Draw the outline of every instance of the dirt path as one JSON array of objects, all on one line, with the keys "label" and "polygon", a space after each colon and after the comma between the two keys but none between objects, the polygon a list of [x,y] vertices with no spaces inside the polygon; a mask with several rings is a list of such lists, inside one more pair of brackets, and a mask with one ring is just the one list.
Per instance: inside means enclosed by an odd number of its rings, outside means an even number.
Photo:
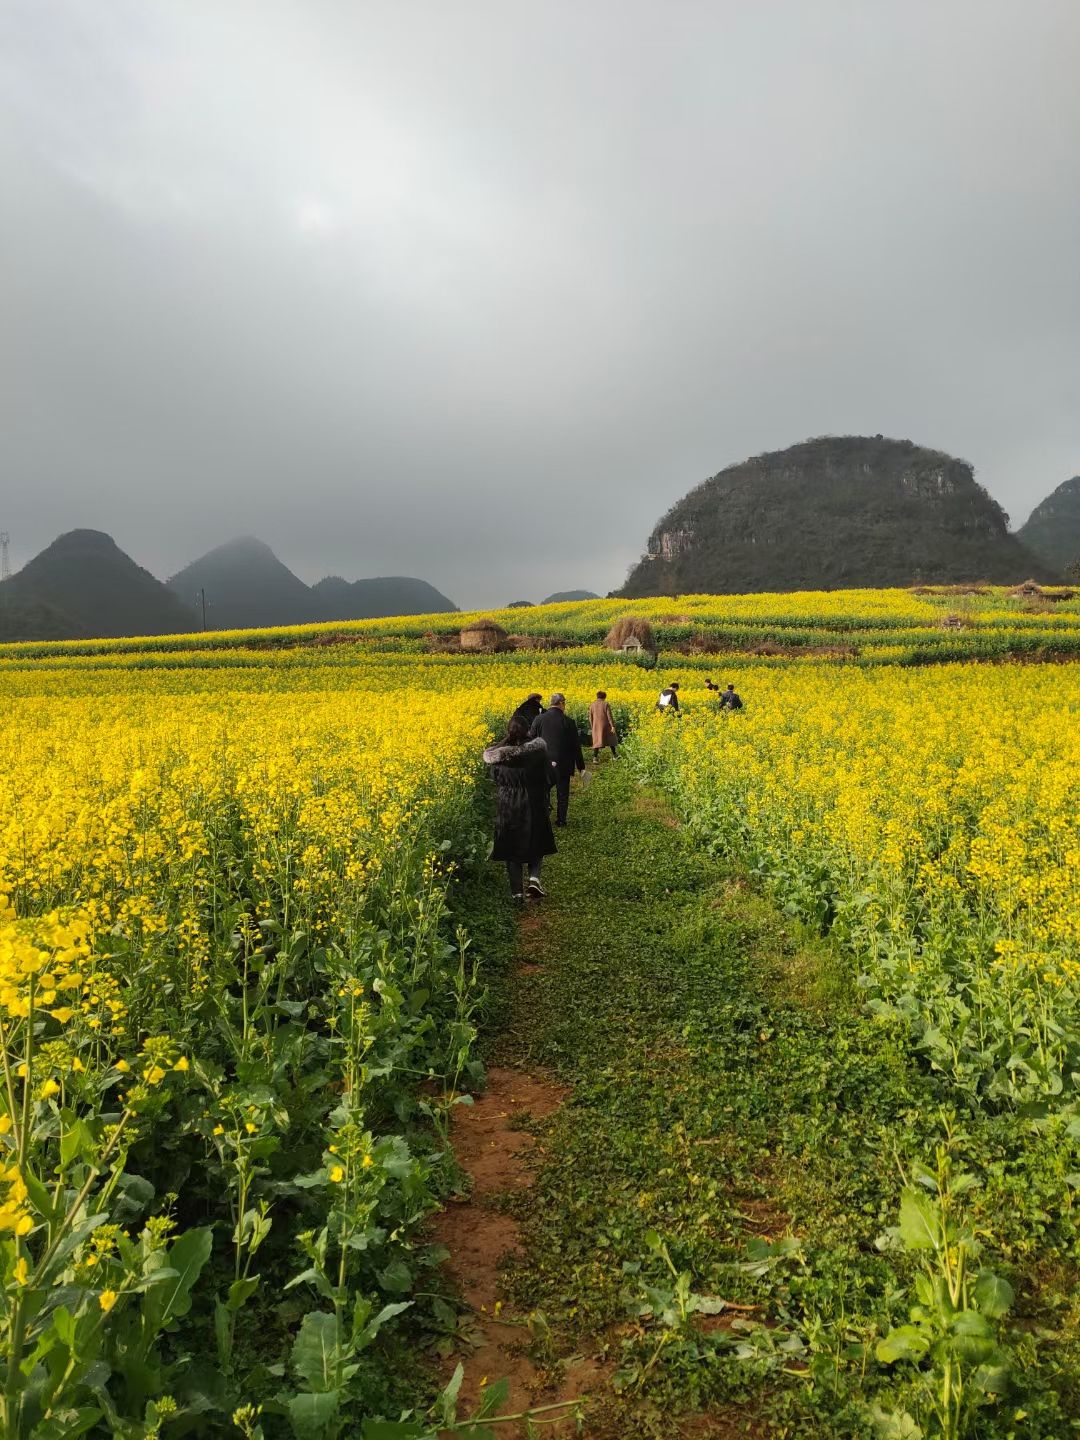
[{"label": "dirt path", "polygon": [[[638,1317],[642,1283],[669,1284],[648,1236],[661,1233],[702,1294],[727,1296],[735,1316],[759,1313],[753,1282],[731,1267],[748,1240],[784,1228],[774,1201],[765,1127],[748,1112],[748,1073],[761,1062],[760,938],[746,929],[744,896],[730,887],[715,863],[694,852],[663,802],[641,790],[622,762],[605,765],[587,792],[572,799],[569,830],[559,832],[559,852],[544,873],[550,897],[520,916],[507,1006],[484,1095],[454,1111],[452,1141],[470,1183],[468,1202],[447,1207],[435,1235],[449,1249],[448,1269],[475,1318],[475,1348],[452,1358],[465,1366],[458,1414],[471,1414],[484,1382],[510,1381],[507,1413],[587,1396],[582,1430],[570,1415],[539,1433],[602,1440],[665,1440],[762,1435],[759,1407],[730,1403],[722,1368],[725,1321],[690,1328],[665,1350],[665,1364],[651,1361],[662,1333],[655,1316]],[[526,1427],[507,1424],[498,1434],[525,1436]]]},{"label": "dirt path", "polygon": [[[587,1353],[564,1356],[544,1369],[528,1353],[544,1317],[509,1298],[505,1281],[507,1264],[524,1259],[520,1223],[514,1216],[544,1159],[544,1147],[526,1127],[557,1113],[571,1090],[538,1067],[528,1070],[495,1065],[487,1067],[484,1093],[453,1112],[451,1136],[456,1158],[469,1179],[468,1199],[445,1208],[434,1228],[435,1239],[450,1251],[445,1268],[473,1313],[472,1352],[452,1358],[465,1366],[459,1397],[459,1414],[473,1413],[484,1385],[506,1377],[510,1387],[504,1411],[514,1412],[586,1398],[606,1379],[603,1360]],[[517,920],[518,943],[512,983],[518,991],[543,973],[532,952],[541,945],[547,928],[544,904],[530,906]],[[543,1434],[556,1437],[580,1434],[579,1407],[568,1404],[565,1416],[545,1410]],[[524,1423],[513,1427],[513,1435],[528,1433]],[[570,847],[561,836],[565,862]]]},{"label": "dirt path", "polygon": [[[555,1377],[540,1370],[525,1351],[530,1339],[529,1316],[506,1301],[501,1277],[506,1260],[521,1255],[520,1226],[502,1207],[505,1201],[531,1187],[534,1162],[542,1158],[537,1141],[521,1127],[524,1120],[540,1120],[558,1110],[568,1090],[548,1079],[505,1068],[489,1067],[485,1092],[472,1106],[457,1106],[451,1134],[457,1159],[472,1183],[468,1200],[448,1207],[440,1217],[434,1235],[451,1253],[446,1267],[473,1312],[475,1347],[463,1361],[465,1373],[459,1397],[462,1414],[474,1411],[484,1384],[505,1377],[511,1386],[505,1409],[514,1412],[586,1397],[599,1379],[600,1366],[584,1354],[561,1364]],[[544,1433],[555,1436],[576,1433],[575,1409],[569,1406],[565,1419],[550,1415]],[[524,1423],[516,1432],[526,1434]]]},{"label": "dirt path", "polygon": [[524,1115],[540,1118],[556,1110],[565,1093],[560,1088],[509,1069],[492,1068],[487,1071],[487,1089],[471,1106],[457,1106],[451,1133],[455,1153],[470,1182],[470,1198],[443,1211],[435,1230],[436,1239],[451,1252],[447,1268],[475,1315],[477,1346],[464,1361],[465,1375],[460,1394],[463,1411],[472,1412],[484,1382],[507,1376],[510,1381],[509,1407],[515,1412],[532,1404],[541,1386],[537,1370],[521,1352],[524,1319],[508,1309],[504,1315],[499,1267],[510,1254],[520,1253],[519,1224],[499,1209],[499,1200],[530,1185],[527,1158],[536,1141],[517,1126]]}]

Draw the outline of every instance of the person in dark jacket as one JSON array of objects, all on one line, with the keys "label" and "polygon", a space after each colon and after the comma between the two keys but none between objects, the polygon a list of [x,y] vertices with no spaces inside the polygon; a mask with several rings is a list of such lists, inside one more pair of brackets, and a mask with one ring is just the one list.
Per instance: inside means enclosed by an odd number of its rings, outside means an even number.
[{"label": "person in dark jacket", "polygon": [[663,714],[679,714],[679,702],[678,697],[679,685],[677,681],[663,688],[660,693],[657,704],[657,709]]},{"label": "person in dark jacket", "polygon": [[533,692],[519,705],[512,718],[521,718],[528,729],[543,711],[542,696],[537,692]]},{"label": "person in dark jacket", "polygon": [[549,766],[549,786],[555,787],[557,799],[556,826],[566,826],[568,810],[570,783],[574,771],[584,772],[585,767],[580,738],[576,724],[565,714],[565,696],[557,692],[551,696],[549,708],[534,721],[530,733],[535,738],[542,738],[547,746]]},{"label": "person in dark jacket", "polygon": [[540,880],[544,856],[557,853],[547,806],[549,768],[546,747],[542,739],[530,738],[526,724],[515,715],[509,722],[506,738],[483,751],[484,762],[488,765],[496,787],[495,831],[492,858],[505,863],[513,899],[520,904],[524,899],[524,875],[528,869],[528,896],[539,899],[546,895]]},{"label": "person in dark jacket", "polygon": [[735,690],[733,683],[729,683],[720,700],[720,708],[732,711],[743,709],[743,703],[739,695]]}]

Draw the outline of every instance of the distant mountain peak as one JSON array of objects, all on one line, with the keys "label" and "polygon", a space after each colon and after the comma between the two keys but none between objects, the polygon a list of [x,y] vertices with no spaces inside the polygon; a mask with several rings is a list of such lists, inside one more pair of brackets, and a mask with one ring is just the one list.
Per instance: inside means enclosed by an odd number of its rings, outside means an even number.
[{"label": "distant mountain peak", "polygon": [[45,550],[55,553],[74,549],[89,550],[97,550],[103,553],[123,553],[112,536],[105,532],[90,528],[76,528],[58,536]]},{"label": "distant mountain peak", "polygon": [[270,545],[254,535],[248,534],[231,538],[214,547],[199,559],[204,560],[211,556],[240,556],[244,555],[263,558],[268,557],[281,563]]},{"label": "distant mountain peak", "polygon": [[214,629],[238,629],[310,623],[320,618],[310,589],[283,563],[266,543],[251,534],[233,538],[212,549],[171,577],[168,582],[169,589],[191,603],[196,595],[206,598],[208,625]]},{"label": "distant mountain peak", "polygon": [[134,562],[106,532],[82,527],[60,535],[16,575],[3,582],[0,640],[87,638],[189,632],[198,628],[204,603],[210,629],[254,629],[332,621],[451,611],[458,607],[427,582],[410,577],[378,577],[350,582],[333,575],[311,588],[293,574],[264,541],[251,534],[232,537],[184,567],[165,584]]},{"label": "distant mountain peak", "polygon": [[235,537],[211,550],[169,579],[169,588],[184,600],[205,594],[208,624],[215,629],[240,629],[445,611],[457,608],[445,596],[424,581],[407,577],[380,577],[350,582],[339,576],[326,577],[311,588],[290,571],[267,544],[253,535]]},{"label": "distant mountain peak", "polygon": [[151,574],[126,554],[107,533],[91,529],[78,529],[62,534],[5,583],[35,631],[53,638],[164,634],[191,631],[197,626],[194,611]]},{"label": "distant mountain peak", "polygon": [[457,606],[428,582],[413,577],[399,576],[370,577],[348,582],[337,576],[328,576],[316,583],[311,589],[321,612],[321,618],[328,620],[344,620],[387,617],[396,615],[438,613],[457,610]]}]

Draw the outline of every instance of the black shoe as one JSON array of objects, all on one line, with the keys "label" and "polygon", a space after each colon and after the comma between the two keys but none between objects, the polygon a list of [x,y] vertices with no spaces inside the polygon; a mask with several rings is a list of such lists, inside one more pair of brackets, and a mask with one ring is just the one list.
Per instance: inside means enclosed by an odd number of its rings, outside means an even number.
[{"label": "black shoe", "polygon": [[522,906],[524,903],[524,896],[520,893],[514,893],[512,896],[512,903],[516,906]]},{"label": "black shoe", "polygon": [[528,895],[533,898],[539,899],[546,898],[547,893],[538,879],[534,878],[530,878],[528,885]]}]

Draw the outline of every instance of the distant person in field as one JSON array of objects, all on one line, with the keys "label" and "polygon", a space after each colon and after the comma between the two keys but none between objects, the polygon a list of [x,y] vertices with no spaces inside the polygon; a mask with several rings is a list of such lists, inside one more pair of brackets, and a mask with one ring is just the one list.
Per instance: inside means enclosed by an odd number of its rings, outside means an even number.
[{"label": "distant person in field", "polygon": [[590,704],[589,715],[594,761],[594,765],[598,764],[601,750],[606,747],[611,749],[613,758],[617,758],[617,734],[612,711],[605,692],[599,689],[595,700]]},{"label": "distant person in field", "polygon": [[542,697],[539,692],[532,692],[527,697],[518,707],[513,718],[521,718],[525,723],[528,729],[543,711]]},{"label": "distant person in field", "polygon": [[720,692],[720,686],[707,677],[704,682],[707,691],[716,692]]},{"label": "distant person in field", "polygon": [[735,690],[733,683],[729,683],[720,700],[720,708],[732,711],[744,709],[742,700]]},{"label": "distant person in field", "polygon": [[526,888],[530,898],[541,899],[545,894],[541,881],[543,858],[557,851],[548,812],[549,765],[545,742],[539,738],[530,738],[528,726],[516,713],[510,720],[505,738],[483,752],[484,763],[489,766],[496,789],[496,816],[492,858],[505,863],[513,899],[518,904],[524,903]]},{"label": "distant person in field", "polygon": [[530,735],[543,739],[547,748],[549,768],[549,786],[555,788],[557,800],[556,826],[564,827],[567,822],[571,778],[575,771],[584,772],[585,765],[577,726],[565,712],[565,696],[557,691],[551,697],[548,709],[533,722]]},{"label": "distant person in field", "polygon": [[679,714],[679,703],[678,696],[679,686],[678,682],[675,682],[661,690],[657,704],[657,709],[663,714]]}]

